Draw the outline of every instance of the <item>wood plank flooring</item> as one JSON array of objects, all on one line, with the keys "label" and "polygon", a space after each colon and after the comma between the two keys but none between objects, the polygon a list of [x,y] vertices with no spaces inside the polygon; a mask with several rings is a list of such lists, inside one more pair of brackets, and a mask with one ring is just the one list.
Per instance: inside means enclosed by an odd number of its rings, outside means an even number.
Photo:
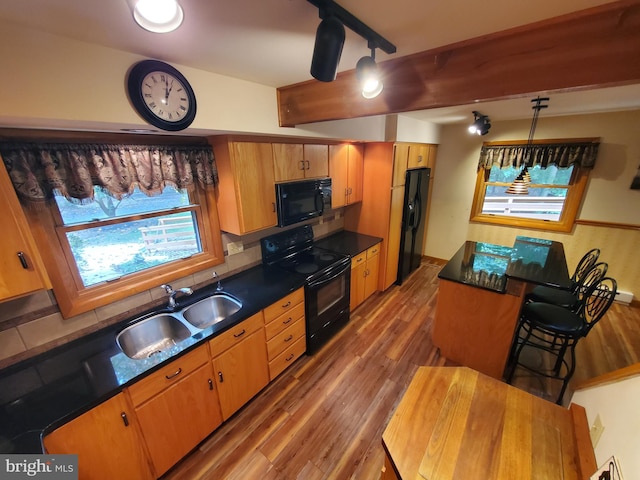
[{"label": "wood plank flooring", "polygon": [[[432,344],[431,333],[437,290],[437,274],[442,266],[424,261],[402,286],[394,286],[383,293],[376,293],[353,313],[350,323],[315,355],[301,358],[216,431],[179,464],[164,476],[165,480],[209,479],[224,480],[295,480],[338,479],[379,480],[384,456],[381,440],[383,430],[418,366],[425,365],[436,366],[449,365]],[[640,361],[640,310],[616,305],[578,349],[578,368],[572,384]],[[541,396],[549,394],[545,387],[523,376],[520,380],[521,387]]]}]

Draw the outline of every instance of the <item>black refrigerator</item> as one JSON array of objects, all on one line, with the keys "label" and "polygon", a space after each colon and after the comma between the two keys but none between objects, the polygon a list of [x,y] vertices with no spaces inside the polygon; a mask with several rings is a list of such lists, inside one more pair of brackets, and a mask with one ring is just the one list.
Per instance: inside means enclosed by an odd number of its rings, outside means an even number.
[{"label": "black refrigerator", "polygon": [[422,168],[418,169],[407,170],[406,174],[400,242],[398,273],[396,282],[399,286],[404,279],[420,265],[423,247],[424,229],[426,217],[430,172],[430,168]]}]

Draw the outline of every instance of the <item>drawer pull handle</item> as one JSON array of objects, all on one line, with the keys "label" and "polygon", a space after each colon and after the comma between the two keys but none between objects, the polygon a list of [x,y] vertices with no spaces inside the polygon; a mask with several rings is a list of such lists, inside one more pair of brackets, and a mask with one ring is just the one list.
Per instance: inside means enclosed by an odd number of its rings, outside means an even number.
[{"label": "drawer pull handle", "polygon": [[24,252],[20,251],[17,254],[18,257],[23,268],[27,270],[29,267]]},{"label": "drawer pull handle", "polygon": [[223,374],[220,370],[218,373],[220,383],[223,383],[224,381]]},{"label": "drawer pull handle", "polygon": [[276,206],[275,202],[272,202],[272,211],[275,212],[276,212]]},{"label": "drawer pull handle", "polygon": [[282,308],[287,308],[291,305],[291,301],[287,302],[286,304],[282,305]]},{"label": "drawer pull handle", "polygon": [[125,427],[128,427],[129,425],[129,421],[125,412],[121,412],[121,417],[123,421]]},{"label": "drawer pull handle", "polygon": [[182,372],[182,368],[180,366],[177,371],[170,375],[165,375],[165,378],[169,380],[177,376]]},{"label": "drawer pull handle", "polygon": [[239,338],[240,337],[246,333],[246,330],[244,329],[242,329],[242,331],[238,333],[233,335],[235,338]]},{"label": "drawer pull handle", "polygon": [[290,323],[292,321],[292,317],[289,317],[287,320],[283,321],[283,325],[284,323],[285,325]]},{"label": "drawer pull handle", "polygon": [[290,334],[286,339],[283,340],[286,342],[288,342],[292,340],[293,339],[293,335]]},{"label": "drawer pull handle", "polygon": [[293,359],[295,355],[293,353],[291,354],[287,357],[286,358],[285,360],[288,362],[292,360]]},{"label": "drawer pull handle", "polygon": [[213,382],[212,379],[208,379],[209,389],[210,390],[214,390]]}]

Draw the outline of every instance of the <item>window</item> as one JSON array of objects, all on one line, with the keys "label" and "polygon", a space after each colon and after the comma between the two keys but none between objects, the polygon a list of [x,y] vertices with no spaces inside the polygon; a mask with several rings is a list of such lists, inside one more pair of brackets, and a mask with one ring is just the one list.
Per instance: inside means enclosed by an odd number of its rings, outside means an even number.
[{"label": "window", "polygon": [[[567,162],[549,163],[546,157],[558,153],[558,145],[549,145],[540,147],[542,162],[538,157],[528,169],[531,179],[528,195],[514,195],[505,193],[507,189],[522,170],[522,145],[505,147],[506,152],[500,152],[500,160],[493,160],[484,164],[482,156],[477,178],[471,216],[471,221],[568,232],[573,226],[585,190],[589,169],[580,166],[579,161],[567,165]],[[566,151],[560,151],[561,156],[569,156]],[[554,150],[551,154],[546,150]],[[500,144],[486,144],[494,146]]]},{"label": "window", "polygon": [[96,201],[85,204],[72,204],[62,197],[56,197],[56,202],[43,209],[27,210],[38,244],[42,251],[61,312],[66,317],[78,314],[219,264],[224,261],[213,192],[198,186],[191,192],[179,192],[168,186],[157,196],[147,196],[137,190],[120,201],[96,191]]}]

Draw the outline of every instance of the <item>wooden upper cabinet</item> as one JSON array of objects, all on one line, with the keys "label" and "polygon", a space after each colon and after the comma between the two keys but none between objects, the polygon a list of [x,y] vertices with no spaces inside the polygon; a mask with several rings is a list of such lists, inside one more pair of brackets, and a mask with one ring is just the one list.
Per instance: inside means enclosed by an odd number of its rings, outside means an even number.
[{"label": "wooden upper cabinet", "polygon": [[2,249],[0,249],[0,301],[14,298],[43,289],[51,288],[50,283],[27,222],[4,164],[0,157],[0,202],[3,207],[0,211],[0,223],[3,227],[3,234]]},{"label": "wooden upper cabinet", "polygon": [[394,152],[393,157],[393,166],[392,187],[405,185],[405,176],[408,164],[409,148],[409,144],[403,143],[396,143],[393,148]]},{"label": "wooden upper cabinet", "polygon": [[303,179],[305,178],[305,166],[303,148],[303,144],[273,143],[272,146],[273,155],[274,175],[275,181],[279,182]]},{"label": "wooden upper cabinet", "polygon": [[329,158],[328,145],[323,145],[305,144],[303,150],[303,158],[305,165],[305,178],[327,177],[329,174]]},{"label": "wooden upper cabinet", "polygon": [[221,230],[227,232],[240,235],[275,226],[277,223],[274,170],[271,143],[247,142],[232,141],[225,137],[211,137],[210,141],[213,146],[219,178],[217,203]]},{"label": "wooden upper cabinet", "polygon": [[429,144],[411,144],[409,147],[407,169],[423,168],[433,168],[435,160],[437,146]]},{"label": "wooden upper cabinet", "polygon": [[362,201],[364,155],[363,154],[364,146],[360,144],[342,144],[329,146],[329,171],[332,181],[332,208],[336,208]]},{"label": "wooden upper cabinet", "polygon": [[146,453],[143,440],[136,418],[123,393],[120,393],[110,399],[62,426],[44,437],[43,442],[47,454],[78,454],[79,478],[90,480],[111,480],[117,478],[142,480],[154,478]]}]

